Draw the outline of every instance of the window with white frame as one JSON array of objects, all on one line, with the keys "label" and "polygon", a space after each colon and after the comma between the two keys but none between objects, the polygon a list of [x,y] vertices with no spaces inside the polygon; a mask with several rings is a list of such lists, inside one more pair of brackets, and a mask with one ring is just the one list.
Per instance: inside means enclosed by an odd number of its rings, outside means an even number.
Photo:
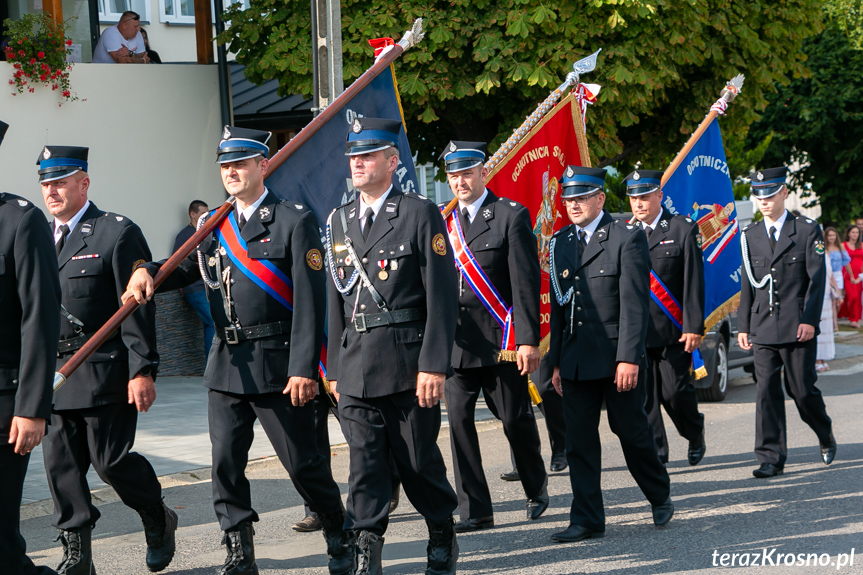
[{"label": "window with white frame", "polygon": [[[159,0],[160,12],[160,22],[171,24],[186,24],[193,25],[195,22],[194,9],[194,0]],[[249,0],[223,0],[223,4],[224,8],[236,3],[241,3],[244,9],[249,7]],[[213,14],[213,23],[215,23],[215,9],[211,0],[211,14]],[[122,0],[103,0],[106,1],[124,1]]]},{"label": "window with white frame", "polygon": [[127,11],[133,11],[139,14],[143,23],[150,20],[150,15],[149,2],[146,0],[98,0],[99,12],[99,21],[102,23],[118,23],[122,14]]}]

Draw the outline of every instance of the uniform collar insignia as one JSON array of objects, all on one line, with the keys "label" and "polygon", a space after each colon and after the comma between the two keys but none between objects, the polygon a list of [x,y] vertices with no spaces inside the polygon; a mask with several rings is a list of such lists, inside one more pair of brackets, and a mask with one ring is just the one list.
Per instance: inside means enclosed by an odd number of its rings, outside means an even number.
[{"label": "uniform collar insignia", "polygon": [[490,219],[492,215],[492,212],[490,208],[485,208],[483,211],[483,217],[486,219]]},{"label": "uniform collar insignia", "polygon": [[668,228],[668,224],[667,220],[663,219],[661,219],[660,222],[660,224],[663,229],[667,229]]},{"label": "uniform collar insignia", "polygon": [[262,221],[267,219],[269,218],[271,214],[270,209],[268,206],[263,206],[259,208],[259,212],[260,218]]}]

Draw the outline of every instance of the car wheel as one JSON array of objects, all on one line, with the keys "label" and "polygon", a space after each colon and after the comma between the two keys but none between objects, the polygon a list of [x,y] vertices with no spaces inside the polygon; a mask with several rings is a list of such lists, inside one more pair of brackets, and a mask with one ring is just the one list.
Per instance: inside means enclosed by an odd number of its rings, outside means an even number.
[{"label": "car wheel", "polygon": [[720,338],[717,344],[714,360],[709,373],[712,378],[711,386],[697,390],[699,400],[703,401],[714,402],[722,401],[726,397],[728,381],[728,362],[727,343],[724,338]]}]

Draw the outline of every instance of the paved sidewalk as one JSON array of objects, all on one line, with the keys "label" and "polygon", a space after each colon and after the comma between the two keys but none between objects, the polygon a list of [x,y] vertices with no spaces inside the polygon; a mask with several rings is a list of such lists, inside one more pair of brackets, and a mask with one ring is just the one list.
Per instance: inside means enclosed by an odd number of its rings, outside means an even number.
[{"label": "paved sidewalk", "polygon": [[[139,415],[137,437],[134,450],[147,457],[159,477],[211,466],[211,446],[208,432],[207,411],[207,390],[203,387],[201,378],[167,377],[157,379],[157,399],[150,411]],[[24,505],[52,498],[46,480],[41,446],[33,451],[24,487],[23,500]],[[249,456],[250,461],[276,455],[260,425],[256,422],[255,437]],[[329,415],[330,442],[334,445],[344,444],[345,440],[335,416]],[[91,490],[108,487],[92,469],[88,474],[88,480]],[[481,398],[477,406],[477,420],[485,420],[493,417]],[[442,423],[447,424],[445,408]]]}]

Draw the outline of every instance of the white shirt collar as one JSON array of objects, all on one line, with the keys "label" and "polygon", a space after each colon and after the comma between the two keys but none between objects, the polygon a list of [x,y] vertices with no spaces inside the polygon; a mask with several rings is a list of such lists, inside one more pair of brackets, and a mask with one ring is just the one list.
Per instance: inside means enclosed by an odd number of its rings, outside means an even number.
[{"label": "white shirt collar", "polygon": [[[661,209],[659,213],[657,216],[653,221],[651,224],[645,224],[647,225],[652,229],[650,230],[655,230],[662,216],[662,212]],[[645,225],[642,221],[642,228]]]},{"label": "white shirt collar", "polygon": [[780,236],[781,230],[786,220],[789,213],[786,209],[781,216],[770,226],[766,220],[764,220],[765,228],[769,236],[769,231],[770,227],[774,227],[776,230],[775,234],[775,238],[778,242]]},{"label": "white shirt collar", "polygon": [[604,215],[604,210],[601,210],[598,216],[591,222],[587,226],[583,227],[576,226],[576,231],[583,230],[586,232],[585,243],[589,243],[593,234],[594,234],[599,225],[600,221]]},{"label": "white shirt collar", "polygon": [[82,208],[71,218],[67,222],[63,222],[55,218],[54,223],[54,239],[55,245],[59,240],[61,235],[59,229],[61,225],[67,225],[69,229],[70,233],[75,230],[76,227],[91,204],[89,200],[87,200]]},{"label": "white shirt collar", "polygon": [[265,187],[264,191],[258,199],[251,205],[246,208],[240,212],[245,218],[246,223],[250,220],[268,194],[268,189]]},{"label": "white shirt collar", "polygon": [[459,200],[459,211],[461,211],[466,207],[468,211],[469,222],[472,223],[478,213],[488,195],[488,190],[489,189],[485,188],[483,194],[476,200],[472,204],[466,205]]},{"label": "white shirt collar", "polygon": [[384,202],[394,187],[391,185],[384,194],[383,194],[370,205],[366,204],[362,195],[360,195],[359,212],[359,216],[363,225],[365,225],[365,213],[367,208],[371,207],[375,218],[376,218]]}]

